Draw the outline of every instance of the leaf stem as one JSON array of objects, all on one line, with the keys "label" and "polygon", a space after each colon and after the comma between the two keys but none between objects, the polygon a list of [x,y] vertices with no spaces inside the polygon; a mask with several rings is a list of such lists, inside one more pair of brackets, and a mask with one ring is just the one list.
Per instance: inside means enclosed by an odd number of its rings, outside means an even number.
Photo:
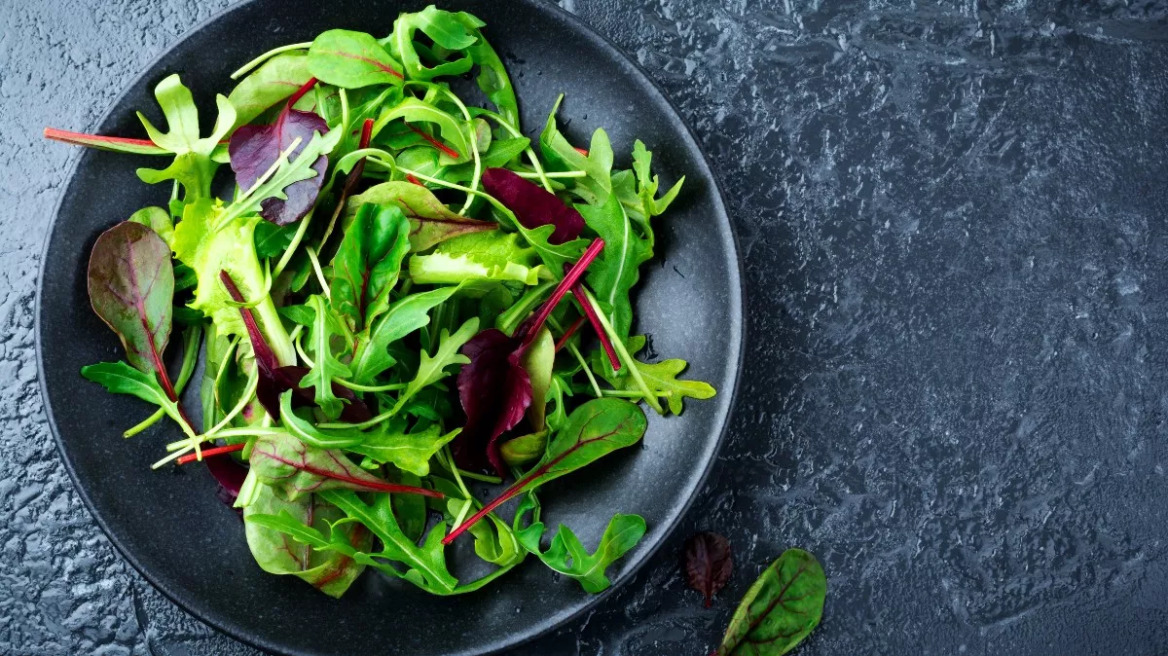
[{"label": "leaf stem", "polygon": [[[665,414],[657,397],[650,389],[644,380],[639,369],[636,365],[636,362],[628,352],[622,340],[616,334],[604,313],[598,313],[598,318],[604,330],[609,336],[621,361],[628,366],[630,375],[644,394],[646,402],[656,411],[660,414]],[[596,300],[587,289],[582,288],[583,295],[590,303],[597,304]]]},{"label": "leaf stem", "polygon": [[242,451],[245,447],[247,443],[239,443],[205,450],[200,454],[190,454],[179,457],[175,463],[180,466],[195,461],[201,461],[205,458],[238,451]]},{"label": "leaf stem", "polygon": [[235,81],[275,56],[293,50],[307,49],[311,46],[311,42],[301,42],[278,47],[268,51],[258,56],[245,64],[231,74],[230,78]]}]

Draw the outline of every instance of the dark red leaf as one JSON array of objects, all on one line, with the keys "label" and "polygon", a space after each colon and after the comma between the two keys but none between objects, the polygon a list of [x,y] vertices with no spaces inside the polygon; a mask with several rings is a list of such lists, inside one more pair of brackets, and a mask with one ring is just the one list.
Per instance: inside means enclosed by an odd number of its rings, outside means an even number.
[{"label": "dark red leaf", "polygon": [[470,359],[470,363],[463,366],[457,378],[460,400],[467,417],[466,426],[452,444],[454,454],[459,463],[469,468],[480,469],[489,463],[501,477],[507,473],[497,443],[499,435],[519,424],[532,401],[532,389],[529,375],[520,363],[523,343],[520,339],[511,337],[496,329],[489,329],[481,332],[464,345],[461,352]]},{"label": "dark red leaf", "polygon": [[684,567],[688,584],[694,589],[703,594],[706,608],[711,606],[713,596],[725,586],[729,579],[732,569],[732,560],[730,544],[724,536],[710,532],[699,532],[688,540],[685,547]]},{"label": "dark red leaf", "polygon": [[[235,173],[238,186],[247,191],[276,163],[280,156],[297,138],[301,141],[289,157],[293,160],[313,137],[314,133],[325,134],[328,130],[327,122],[315,113],[295,110],[288,104],[272,125],[248,125],[238,128],[230,138],[228,149],[232,169]],[[286,225],[301,219],[312,207],[321,189],[327,167],[327,157],[323,155],[312,165],[319,175],[293,183],[284,189],[287,199],[269,198],[261,205],[261,215],[267,220],[278,225]]]},{"label": "dark red leaf", "polygon": [[547,241],[552,244],[562,244],[579,237],[585,226],[585,221],[579,212],[567,205],[553,194],[509,170],[501,168],[489,168],[482,174],[482,183],[485,190],[513,212],[523,226],[529,229],[551,224],[556,227]]}]

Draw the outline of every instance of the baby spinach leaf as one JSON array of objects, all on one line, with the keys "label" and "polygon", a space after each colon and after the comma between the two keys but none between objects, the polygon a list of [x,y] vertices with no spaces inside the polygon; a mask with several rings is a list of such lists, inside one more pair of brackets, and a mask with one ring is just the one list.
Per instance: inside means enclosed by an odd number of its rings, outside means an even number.
[{"label": "baby spinach leaf", "polygon": [[308,56],[305,51],[293,51],[280,54],[268,60],[256,70],[244,77],[228,95],[228,99],[236,110],[235,127],[246,125],[262,114],[269,108],[289,97],[312,78],[307,66]]},{"label": "baby spinach leaf", "polygon": [[337,488],[418,495],[439,498],[441,494],[432,490],[387,482],[359,467],[338,450],[319,449],[307,445],[289,433],[273,433],[263,435],[257,439],[252,448],[249,460],[252,469],[261,482],[279,488],[289,500],[294,500],[300,496]]},{"label": "baby spinach leaf", "polygon": [[826,577],[822,568],[812,554],[799,549],[789,549],[767,568],[747,592],[734,614],[721,645],[716,652],[717,656],[780,656],[794,649],[818,624],[821,618],[827,589]]},{"label": "baby spinach leaf", "polygon": [[410,224],[401,211],[394,205],[382,206],[367,204],[361,207],[353,221],[348,226],[332,263],[331,302],[353,333],[359,333],[388,310],[390,293],[398,281],[403,260],[409,249]]},{"label": "baby spinach leaf", "polygon": [[544,456],[533,469],[480,511],[451,531],[444,539],[444,543],[449,544],[470,526],[503,503],[521,493],[533,490],[548,482],[585,466],[618,449],[630,446],[640,440],[647,427],[647,421],[640,407],[627,401],[613,398],[602,398],[589,401],[579,407],[570,415],[567,425],[553,437]]},{"label": "baby spinach leaf", "polygon": [[377,40],[367,33],[338,29],[322,32],[312,43],[307,54],[307,67],[310,74],[325,83],[349,89],[381,84],[400,86],[402,82],[401,64],[391,56]]},{"label": "baby spinach leaf", "polygon": [[538,284],[542,268],[538,264],[536,250],[522,246],[518,235],[497,230],[467,234],[441,243],[429,254],[411,256],[408,263],[409,274],[416,284],[457,284],[478,281],[510,281],[530,285]]},{"label": "baby spinach leaf", "polygon": [[568,206],[553,194],[509,170],[501,168],[489,168],[482,174],[483,188],[514,213],[519,222],[529,229],[534,229],[544,225],[554,225],[554,230],[547,240],[551,244],[558,245],[578,238],[585,227],[585,221],[578,211]]},{"label": "baby spinach leaf", "polygon": [[389,346],[430,323],[429,311],[447,300],[457,291],[458,287],[450,286],[410,295],[398,300],[390,307],[385,316],[374,325],[368,338],[360,340],[355,354],[350,365],[355,383],[367,384],[387,369],[395,364],[396,360],[388,351]]},{"label": "baby spinach leaf", "polygon": [[345,379],[352,375],[350,368],[339,359],[333,348],[333,338],[341,336],[343,330],[337,317],[331,310],[322,296],[314,295],[305,303],[315,311],[315,319],[310,338],[313,352],[314,362],[309,372],[301,381],[301,385],[315,387],[315,402],[329,419],[336,419],[341,413],[343,404],[341,399],[336,396],[333,389],[333,380],[339,378]]},{"label": "baby spinach leaf", "polygon": [[727,584],[732,570],[732,556],[729,542],[724,536],[710,532],[699,532],[692,536],[685,545],[684,566],[687,581],[691,587],[703,595],[706,609],[711,606],[713,596]]},{"label": "baby spinach leaf", "polygon": [[506,467],[499,453],[497,442],[500,435],[516,426],[523,418],[532,401],[532,383],[529,375],[520,362],[523,355],[521,339],[511,337],[495,329],[486,329],[468,341],[461,351],[468,361],[458,374],[459,397],[467,419],[464,430],[452,445],[454,456],[463,466],[472,469],[481,468],[488,463],[502,476],[506,474]]},{"label": "baby spinach leaf", "polygon": [[443,204],[425,187],[402,181],[391,181],[372,186],[362,193],[352,197],[347,204],[347,211],[354,215],[363,204],[387,205],[392,204],[398,206],[409,220],[411,227],[409,232],[410,250],[414,252],[426,251],[437,244],[451,238],[475,232],[488,231],[498,227],[495,223],[467,218],[452,211]]},{"label": "baby spinach leaf", "polygon": [[93,311],[118,335],[129,360],[137,369],[157,375],[171,399],[175,398],[162,358],[171,334],[174,280],[169,247],[153,230],[140,223],[128,221],[118,224],[101,234],[94,245],[88,265],[88,290]]},{"label": "baby spinach leaf", "polygon": [[[327,123],[316,114],[293,109],[289,106],[284,109],[272,125],[246,125],[239,128],[232,134],[229,144],[230,163],[239,187],[248,191],[283,157],[294,157],[306,149],[316,133],[325,134],[329,131]],[[267,220],[281,226],[298,221],[313,207],[322,187],[328,163],[326,156],[322,154],[310,165],[315,175],[294,182],[282,188],[283,198],[271,197],[262,201],[260,213]],[[292,149],[294,142],[299,143]]]},{"label": "baby spinach leaf", "polygon": [[[645,534],[647,527],[644,519],[636,515],[616,514],[610,521],[594,553],[589,554],[578,538],[567,526],[560,524],[547,551],[542,551],[540,541],[546,527],[537,520],[525,528],[516,531],[516,537],[524,549],[534,554],[550,568],[578,581],[586,592],[596,594],[612,585],[606,574],[607,568],[634,547]],[[534,509],[534,496],[528,495],[521,501],[515,517],[516,527],[523,522],[523,516]]]},{"label": "baby spinach leaf", "polygon": [[134,212],[127,220],[131,222],[138,223],[151,229],[168,245],[172,244],[174,229],[174,222],[168,211],[158,206],[149,206]]},{"label": "baby spinach leaf", "polygon": [[610,193],[602,199],[602,204],[583,206],[580,210],[588,224],[605,242],[604,251],[587,276],[588,283],[595,291],[601,306],[601,311],[606,313],[619,339],[627,339],[632,325],[632,307],[629,293],[639,279],[639,267],[653,256],[651,247],[646,240],[637,235],[622,205],[614,194]]},{"label": "baby spinach leaf", "polygon": [[261,568],[272,574],[297,576],[330,596],[339,598],[366,567],[344,553],[316,549],[304,543],[297,543],[290,533],[278,530],[261,518],[279,516],[289,530],[295,527],[319,534],[318,527],[330,527],[337,539],[354,551],[368,551],[372,545],[372,534],[360,524],[347,522],[337,523],[344,516],[337,508],[311,496],[292,501],[279,497],[269,485],[257,485],[253,500],[243,508],[245,534],[250,550]]}]

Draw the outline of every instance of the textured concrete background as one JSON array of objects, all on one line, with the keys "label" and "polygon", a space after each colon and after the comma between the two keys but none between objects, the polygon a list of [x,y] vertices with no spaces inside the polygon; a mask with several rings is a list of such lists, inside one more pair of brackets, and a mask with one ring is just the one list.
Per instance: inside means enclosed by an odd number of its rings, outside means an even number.
[{"label": "textured concrete background", "polygon": [[[1168,2],[955,1],[950,3],[708,0],[562,0],[561,4],[617,43],[658,79],[702,140],[722,179],[746,261],[750,338],[744,386],[725,453],[686,525],[651,565],[582,622],[520,653],[703,656],[718,639],[738,599],[762,567],[788,545],[806,546],[822,559],[832,585],[825,622],[800,655],[918,654],[1168,654],[1168,274]],[[44,421],[33,351],[34,281],[44,234],[73,151],[39,139],[42,126],[89,129],[122,87],[183,31],[229,3],[191,0],[0,0],[0,518],[0,654],[251,655],[166,601],[119,559],[82,506],[59,462]],[[679,580],[676,560],[682,538],[696,528],[730,535],[738,562],[730,585],[710,611]]]}]

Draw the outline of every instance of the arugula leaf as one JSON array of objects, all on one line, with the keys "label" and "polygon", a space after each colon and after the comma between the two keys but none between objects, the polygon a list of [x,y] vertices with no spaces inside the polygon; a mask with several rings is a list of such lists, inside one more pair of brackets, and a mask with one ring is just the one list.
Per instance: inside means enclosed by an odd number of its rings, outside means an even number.
[{"label": "arugula leaf", "polygon": [[278,516],[284,519],[289,527],[296,526],[308,531],[316,531],[315,527],[329,526],[337,538],[354,551],[367,551],[372,546],[372,534],[360,524],[338,522],[343,516],[336,508],[311,496],[293,501],[280,498],[269,485],[256,485],[252,501],[243,508],[245,534],[249,548],[261,568],[272,574],[297,576],[332,597],[339,598],[366,567],[343,553],[319,550],[307,545],[299,546],[287,533],[277,530],[259,518]]},{"label": "arugula leaf", "polygon": [[480,30],[485,24],[472,15],[460,11],[459,19],[472,30],[477,38],[475,43],[468,47],[467,51],[471,58],[479,67],[479,72],[475,82],[491,102],[495,105],[498,112],[517,131],[520,127],[520,117],[517,100],[514,88],[504,65],[498,54],[483,36]]},{"label": "arugula leaf", "polygon": [[308,421],[303,419],[294,412],[292,407],[293,391],[289,390],[280,395],[280,410],[279,417],[280,421],[289,432],[306,444],[321,449],[345,449],[354,447],[362,442],[365,438],[364,434],[354,430],[340,431],[326,431],[318,428]]},{"label": "arugula leaf", "polygon": [[108,392],[131,395],[145,401],[165,408],[173,405],[155,378],[151,374],[138,370],[121,361],[117,362],[103,362],[82,367],[81,372],[82,376],[91,381],[101,384]]},{"label": "arugula leaf", "polygon": [[262,114],[269,108],[289,97],[312,78],[307,65],[309,56],[303,51],[294,51],[280,54],[267,60],[264,64],[241,80],[227,97],[236,111],[235,127],[246,125]]},{"label": "arugula leaf", "polygon": [[[666,402],[670,411],[674,414],[681,414],[684,408],[684,397],[702,400],[712,398],[716,393],[716,389],[706,382],[694,380],[683,380],[676,378],[689,366],[685,360],[669,359],[658,363],[650,364],[634,361],[643,379],[654,393]],[[614,379],[613,384],[618,389],[638,392],[639,388],[630,375]]]},{"label": "arugula leaf", "polygon": [[310,338],[313,352],[314,362],[309,372],[300,382],[303,387],[311,386],[315,388],[315,402],[329,419],[334,419],[340,415],[343,404],[333,391],[333,380],[338,378],[345,379],[352,375],[350,368],[339,359],[332,346],[333,339],[343,334],[343,330],[337,317],[329,308],[323,296],[315,295],[307,300],[306,304],[315,311],[315,319]]},{"label": "arugula leaf", "polygon": [[393,50],[402,60],[406,74],[412,79],[428,80],[445,75],[461,75],[469,71],[473,65],[472,58],[466,56],[429,67],[423,65],[413,40],[415,34],[419,29],[437,45],[449,51],[462,51],[474,44],[477,38],[459,19],[459,15],[438,9],[431,5],[419,12],[400,14],[395,22],[391,39]]},{"label": "arugula leaf", "polygon": [[409,275],[414,282],[420,284],[455,284],[479,281],[516,282],[526,285],[538,284],[543,268],[536,263],[537,254],[535,250],[521,245],[517,234],[494,230],[464,235],[441,243],[428,255],[412,255],[408,263]]},{"label": "arugula leaf", "polygon": [[553,437],[544,456],[531,471],[476,514],[451,531],[444,540],[447,545],[484,516],[508,500],[522,493],[531,491],[546,483],[583,467],[616,450],[633,445],[641,439],[647,427],[647,421],[640,407],[627,401],[613,398],[601,398],[589,401],[580,406],[570,416],[567,425]]},{"label": "arugula leaf", "polygon": [[656,197],[659,186],[659,177],[651,174],[652,153],[647,150],[643,142],[637,138],[634,143],[633,155],[633,167],[637,183],[637,193],[642,203],[643,212],[646,217],[652,217],[664,213],[668,207],[676,198],[685,180],[684,175],[660,198]]},{"label": "arugula leaf", "polygon": [[375,185],[348,200],[347,214],[354,215],[363,204],[394,205],[400,208],[412,225],[409,232],[410,250],[414,252],[426,251],[435,245],[448,239],[474,232],[487,231],[497,228],[497,224],[468,218],[455,213],[444,205],[425,187],[402,181],[392,181]]},{"label": "arugula leaf", "polygon": [[178,74],[171,74],[155,87],[155,95],[166,119],[169,132],[164,133],[157,129],[141,112],[137,114],[152,142],[176,156],[174,162],[165,169],[138,168],[137,175],[143,182],[153,184],[172,179],[183,186],[186,201],[211,197],[210,185],[217,165],[212,158],[218,144],[233,128],[236,117],[235,109],[224,95],[216,95],[216,105],[218,114],[214,128],[209,136],[200,139],[198,113],[190,90],[182,84]]},{"label": "arugula leaf", "polygon": [[632,324],[632,305],[629,295],[632,288],[639,280],[639,267],[653,256],[651,245],[634,231],[630,219],[615,194],[609,193],[600,205],[582,206],[580,210],[589,226],[605,241],[605,248],[597,263],[587,273],[588,283],[596,292],[602,311],[606,313],[619,339],[627,340]]},{"label": "arugula leaf", "polygon": [[822,615],[827,589],[826,577],[822,568],[813,555],[800,549],[789,549],[765,570],[747,592],[734,614],[721,645],[716,652],[716,656],[780,656],[792,650],[818,625]]},{"label": "arugula leaf", "polygon": [[645,534],[647,527],[644,519],[638,515],[615,514],[603,534],[595,552],[590,555],[577,537],[567,526],[560,524],[547,551],[542,551],[540,542],[545,530],[544,524],[537,519],[525,528],[517,528],[524,522],[524,515],[539,508],[534,496],[528,493],[520,503],[515,516],[515,535],[522,548],[534,554],[551,569],[578,581],[586,592],[596,594],[610,587],[611,582],[606,575],[607,568],[634,547]]},{"label": "arugula leaf", "polygon": [[477,317],[472,317],[463,323],[455,333],[451,334],[445,329],[441,331],[437,349],[433,355],[422,350],[415,376],[408,384],[395,405],[395,410],[399,410],[411,398],[424,388],[441,380],[447,376],[446,367],[453,365],[465,365],[470,361],[466,356],[459,353],[459,349],[475,335],[479,322]]},{"label": "arugula leaf", "polygon": [[93,310],[119,337],[131,364],[141,371],[155,373],[168,389],[168,396],[174,396],[162,358],[171,333],[174,280],[169,247],[154,231],[140,223],[127,221],[118,224],[101,234],[93,246],[88,267],[88,290]]},{"label": "arugula leaf", "polygon": [[441,425],[434,424],[423,430],[411,433],[405,432],[405,420],[394,418],[375,426],[372,430],[364,432],[362,441],[346,449],[354,453],[360,454],[379,464],[392,464],[400,470],[418,476],[428,476],[430,472],[429,461],[436,453],[459,433],[460,428],[442,435]]},{"label": "arugula leaf", "polygon": [[390,55],[375,38],[367,33],[338,29],[322,32],[312,43],[307,54],[307,66],[310,74],[325,83],[349,89],[381,84],[400,86],[403,80],[401,64]]},{"label": "arugula leaf", "polygon": [[572,190],[591,204],[602,202],[612,191],[611,171],[613,163],[613,153],[610,141],[605,130],[597,129],[593,134],[587,155],[578,152],[575,148],[559,130],[556,121],[556,115],[563,100],[562,94],[554,105],[540,138],[541,151],[550,170],[560,171],[583,170],[587,177],[578,180]]},{"label": "arugula leaf", "polygon": [[368,384],[377,376],[395,364],[397,360],[387,352],[389,347],[408,335],[430,324],[430,311],[450,298],[459,288],[451,286],[410,295],[400,299],[391,306],[384,317],[374,325],[368,338],[360,339],[354,356],[350,364],[353,371],[353,380],[360,384]]},{"label": "arugula leaf", "polygon": [[410,224],[397,206],[381,206],[366,204],[361,207],[353,221],[346,230],[332,263],[331,302],[352,333],[359,333],[389,309],[390,293],[397,284],[403,260],[409,249]]},{"label": "arugula leaf", "polygon": [[421,495],[431,497],[441,497],[440,493],[425,488],[389,483],[359,467],[338,450],[328,450],[311,447],[290,434],[279,432],[261,434],[252,447],[249,460],[254,475],[263,483],[279,488],[290,501],[302,496],[331,489],[347,489]]}]

